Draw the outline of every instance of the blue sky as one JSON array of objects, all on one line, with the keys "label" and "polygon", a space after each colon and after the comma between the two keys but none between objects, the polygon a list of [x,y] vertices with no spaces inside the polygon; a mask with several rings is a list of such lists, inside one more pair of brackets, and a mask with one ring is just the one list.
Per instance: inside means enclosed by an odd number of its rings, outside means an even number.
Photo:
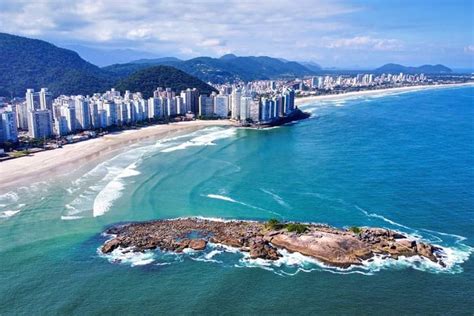
[{"label": "blue sky", "polygon": [[451,1],[393,0],[363,1],[289,0],[169,1],[135,0],[131,1],[109,0],[44,1],[0,0],[0,32],[6,32],[50,41],[59,46],[76,44],[99,48],[129,48],[153,53],[159,56],[174,56],[182,58],[201,56],[219,56],[229,52],[239,55],[265,55],[301,61],[314,61],[326,67],[351,68],[368,68],[391,62],[409,65],[434,64],[441,63],[456,68],[474,68],[474,14],[473,1],[455,0]]}]

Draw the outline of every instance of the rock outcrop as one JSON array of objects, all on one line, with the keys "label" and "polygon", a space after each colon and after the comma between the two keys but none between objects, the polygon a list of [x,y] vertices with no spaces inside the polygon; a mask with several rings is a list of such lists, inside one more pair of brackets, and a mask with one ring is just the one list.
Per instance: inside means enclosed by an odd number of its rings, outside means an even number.
[{"label": "rock outcrop", "polygon": [[300,226],[304,232],[289,232],[289,224],[279,224],[276,228],[263,222],[245,221],[215,221],[206,219],[190,218],[179,218],[181,219],[162,220],[140,223],[133,223],[111,227],[104,233],[115,236],[103,245],[101,249],[102,253],[109,253],[120,247],[142,252],[151,249],[159,249],[169,251],[181,252],[188,248],[198,251],[206,248],[208,242],[234,247],[249,253],[249,257],[254,259],[259,258],[270,260],[276,260],[281,257],[278,250],[283,249],[312,257],[329,265],[340,267],[348,267],[352,265],[358,265],[377,254],[396,259],[400,256],[420,256],[443,265],[441,258],[437,255],[439,248],[410,238],[402,233],[386,229],[376,228],[362,228],[355,232],[323,225],[313,224],[295,224]]}]

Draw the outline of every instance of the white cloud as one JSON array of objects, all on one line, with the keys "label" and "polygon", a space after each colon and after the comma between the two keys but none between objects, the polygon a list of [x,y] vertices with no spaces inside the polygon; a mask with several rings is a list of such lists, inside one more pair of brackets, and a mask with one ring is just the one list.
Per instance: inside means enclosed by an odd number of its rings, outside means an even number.
[{"label": "white cloud", "polygon": [[296,3],[291,0],[231,0],[227,1],[207,0],[198,1],[110,0],[76,0],[73,5],[69,0],[34,0],[0,0],[0,31],[37,37],[57,43],[78,43],[117,46],[150,50],[156,53],[162,52],[180,54],[191,51],[193,55],[215,55],[227,52],[234,52],[241,55],[252,54],[259,51],[269,55],[285,55],[297,38],[299,43],[303,38],[308,38],[308,49],[313,47],[314,34],[331,34],[347,26],[343,23],[332,20],[358,10],[359,8],[328,0],[301,0]]},{"label": "white cloud", "polygon": [[368,36],[356,36],[351,38],[331,39],[326,39],[327,44],[326,45],[327,48],[334,48],[341,49],[339,48],[360,50],[363,49],[370,49],[382,51],[394,51],[399,50],[403,48],[402,42],[396,39],[390,39],[376,38]]},{"label": "white cloud", "polygon": [[464,48],[464,52],[473,54],[474,52],[474,45],[469,45]]}]

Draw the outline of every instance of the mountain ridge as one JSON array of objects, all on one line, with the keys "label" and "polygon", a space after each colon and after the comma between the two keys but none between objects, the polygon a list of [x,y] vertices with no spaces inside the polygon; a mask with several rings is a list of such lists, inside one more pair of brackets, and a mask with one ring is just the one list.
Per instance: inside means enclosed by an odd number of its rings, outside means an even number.
[{"label": "mountain ridge", "polygon": [[266,56],[237,56],[233,54],[229,54],[216,58],[203,56],[181,61],[170,60],[142,62],[133,61],[129,63],[112,65],[104,68],[106,70],[119,75],[126,75],[138,70],[155,65],[165,65],[172,66],[192,75],[204,81],[209,81],[219,83],[231,82],[241,80],[246,81],[281,78],[286,77],[294,77],[312,75],[316,73],[298,62],[288,61]]},{"label": "mountain ridge", "polygon": [[421,73],[430,74],[442,74],[451,73],[452,71],[451,69],[445,66],[440,64],[432,65],[426,64],[418,67],[408,66],[393,63],[389,63],[375,69],[374,71],[380,73],[402,73],[417,74]]},{"label": "mountain ridge", "polygon": [[[122,83],[132,74],[122,75],[105,70],[82,59],[77,52],[56,46],[48,42],[0,32],[0,96],[24,96],[26,89],[31,88],[38,90],[46,86],[54,96],[62,94],[70,95],[79,94],[86,95],[105,91],[119,84],[125,90],[134,90]],[[192,76],[170,67],[164,67],[148,73],[150,81],[155,82],[159,86],[175,88],[182,87],[203,89],[203,91],[211,91],[212,87]],[[175,83],[163,79],[167,77],[175,79]],[[140,85],[134,85],[135,91],[140,91]],[[135,83],[131,79],[130,83]]]}]

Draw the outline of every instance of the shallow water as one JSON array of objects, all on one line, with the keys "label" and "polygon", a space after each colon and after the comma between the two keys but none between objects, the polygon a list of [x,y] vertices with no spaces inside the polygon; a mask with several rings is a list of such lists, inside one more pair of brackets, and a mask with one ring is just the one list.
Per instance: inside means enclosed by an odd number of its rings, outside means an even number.
[{"label": "shallow water", "polygon": [[[472,258],[474,231],[474,87],[461,87],[374,96],[332,101],[305,106],[314,116],[299,123],[268,130],[241,130],[230,128],[212,127],[186,135],[136,145],[108,160],[79,170],[53,182],[41,182],[0,195],[0,314],[37,313],[109,314],[116,312],[135,314],[152,313],[280,313],[305,314],[310,313],[471,314],[474,309],[474,264]],[[251,259],[231,248],[212,245],[204,252],[192,252],[180,255],[158,252],[135,255],[116,252],[110,256],[101,256],[96,250],[107,237],[100,235],[112,223],[182,216],[201,216],[228,219],[246,219],[265,220],[271,218],[327,223],[339,227],[356,225],[379,226],[395,229],[445,247],[449,265],[445,269],[422,260],[406,259],[389,261],[378,258],[360,267],[344,270],[331,268],[304,256],[286,253],[277,263]]]}]

